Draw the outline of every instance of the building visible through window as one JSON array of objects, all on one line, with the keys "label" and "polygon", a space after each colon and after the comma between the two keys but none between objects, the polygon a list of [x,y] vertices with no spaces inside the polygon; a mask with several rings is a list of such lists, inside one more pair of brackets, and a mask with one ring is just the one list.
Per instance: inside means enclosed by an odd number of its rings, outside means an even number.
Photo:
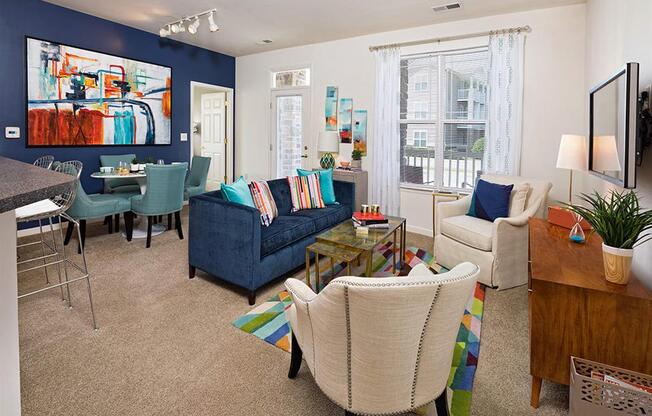
[{"label": "building visible through window", "polygon": [[485,136],[488,59],[486,47],[468,50],[404,57],[401,62],[401,101],[400,105],[401,155],[401,180],[403,184],[425,186],[440,189],[461,189],[473,187],[478,171],[482,169]]}]

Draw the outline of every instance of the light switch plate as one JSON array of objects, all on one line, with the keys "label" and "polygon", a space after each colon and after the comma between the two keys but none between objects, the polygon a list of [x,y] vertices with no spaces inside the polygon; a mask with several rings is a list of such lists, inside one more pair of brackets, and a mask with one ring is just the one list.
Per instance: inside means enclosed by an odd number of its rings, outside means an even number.
[{"label": "light switch plate", "polygon": [[183,142],[188,141],[188,134],[186,133],[181,133],[180,136],[180,141],[182,141]]},{"label": "light switch plate", "polygon": [[18,127],[6,127],[5,130],[5,138],[8,139],[19,139],[20,137],[20,128]]}]

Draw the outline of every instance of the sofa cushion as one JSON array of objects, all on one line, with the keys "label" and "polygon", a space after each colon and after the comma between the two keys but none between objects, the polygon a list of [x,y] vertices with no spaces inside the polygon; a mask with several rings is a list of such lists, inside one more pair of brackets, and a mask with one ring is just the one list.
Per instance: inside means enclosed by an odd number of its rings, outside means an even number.
[{"label": "sofa cushion", "polygon": [[286,178],[279,179],[269,180],[267,182],[277,207],[278,212],[279,216],[287,215],[290,214],[292,206],[289,183]]},{"label": "sofa cushion", "polygon": [[291,216],[285,215],[276,218],[269,227],[261,227],[261,258],[274,252],[316,232],[315,223],[311,218],[304,216]]},{"label": "sofa cushion", "polygon": [[301,217],[310,218],[314,223],[317,232],[330,228],[338,224],[351,217],[352,213],[350,207],[345,205],[330,205],[320,209],[301,210],[291,214],[292,217]]},{"label": "sofa cushion", "polygon": [[478,218],[488,220],[493,222],[496,218],[509,216],[510,197],[514,185],[505,185],[492,183],[479,179],[474,190],[468,215]]},{"label": "sofa cushion", "polygon": [[492,251],[493,223],[489,221],[467,215],[461,215],[443,219],[441,225],[441,233],[446,236],[467,245],[483,251]]}]

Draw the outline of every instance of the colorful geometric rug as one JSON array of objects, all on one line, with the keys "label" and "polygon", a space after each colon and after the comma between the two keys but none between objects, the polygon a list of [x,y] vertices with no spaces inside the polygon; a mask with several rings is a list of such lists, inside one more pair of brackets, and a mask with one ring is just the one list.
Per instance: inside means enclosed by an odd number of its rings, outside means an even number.
[{"label": "colorful geometric rug", "polygon": [[[452,416],[469,416],[473,383],[478,361],[485,291],[484,286],[478,283],[465,309],[456,342],[451,370],[448,381],[449,393],[449,403]],[[282,291],[275,296],[234,321],[234,326],[263,340],[287,352],[290,352],[290,327],[284,312],[292,305],[292,300],[287,291]],[[411,246],[406,251],[405,263],[400,275],[405,275],[417,264],[424,263],[438,273],[447,272],[445,268],[435,263],[433,255]],[[389,243],[376,249],[373,266],[374,276],[391,276],[391,261],[392,251]],[[322,274],[320,281],[324,282],[331,278],[331,272],[328,270]],[[336,277],[343,270],[343,266],[336,264]]]}]

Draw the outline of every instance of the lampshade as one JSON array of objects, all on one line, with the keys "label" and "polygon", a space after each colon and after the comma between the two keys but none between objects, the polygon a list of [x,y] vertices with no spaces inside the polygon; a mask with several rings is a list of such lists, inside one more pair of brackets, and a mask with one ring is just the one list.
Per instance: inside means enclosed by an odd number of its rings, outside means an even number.
[{"label": "lampshade", "polygon": [[593,170],[598,172],[615,171],[621,171],[621,166],[619,160],[615,136],[595,136],[593,143]]},{"label": "lampshade", "polygon": [[337,131],[320,131],[318,139],[318,151],[323,152],[339,152],[339,135]]},{"label": "lampshade", "polygon": [[587,157],[586,140],[584,136],[578,135],[570,135],[566,134],[562,136],[559,148],[557,164],[557,168],[580,170],[586,170],[587,166]]}]

